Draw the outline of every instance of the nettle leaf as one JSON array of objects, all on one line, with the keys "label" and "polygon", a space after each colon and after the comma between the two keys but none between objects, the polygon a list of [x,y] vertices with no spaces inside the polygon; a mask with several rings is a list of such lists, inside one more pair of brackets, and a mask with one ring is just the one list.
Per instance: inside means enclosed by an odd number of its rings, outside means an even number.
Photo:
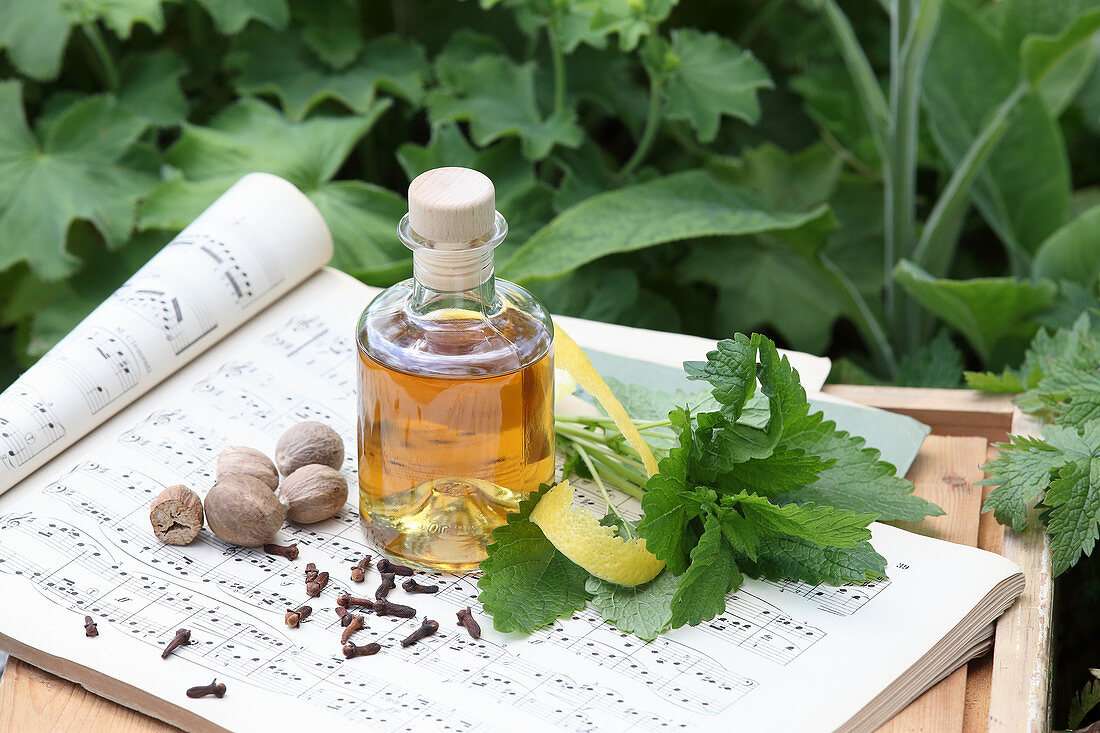
[{"label": "nettle leaf", "polygon": [[934,339],[921,347],[916,354],[902,361],[895,382],[898,386],[940,388],[958,388],[963,374],[963,354],[952,341],[947,331],[941,330]]},{"label": "nettle leaf", "polygon": [[90,221],[110,247],[117,247],[127,240],[132,229],[137,201],[151,189],[156,179],[151,173],[131,166],[124,159],[148,124],[107,96],[83,98],[52,117],[32,133],[25,120],[18,81],[0,82],[0,271],[23,261],[39,276],[49,281],[70,275],[80,263],[64,249],[69,226],[76,220]]},{"label": "nettle leaf", "polygon": [[642,38],[652,33],[656,27],[665,21],[679,0],[581,0],[577,3],[582,7],[591,8],[594,12],[591,22],[592,30],[601,34],[618,34],[620,48],[625,51],[632,51],[637,47]]},{"label": "nettle leaf", "polygon": [[827,460],[796,448],[777,448],[765,459],[750,459],[731,466],[716,479],[722,489],[728,491],[751,491],[761,495],[771,497],[799,490],[816,482],[821,472],[835,464],[835,460]]},{"label": "nettle leaf", "polygon": [[716,616],[726,609],[725,595],[743,584],[743,576],[736,563],[734,553],[722,531],[721,523],[715,515],[708,515],[704,521],[704,532],[691,553],[691,564],[679,578],[676,590],[671,603],[671,628],[677,628],[684,625],[695,626]]},{"label": "nettle leaf", "polygon": [[212,18],[219,32],[229,35],[234,35],[240,32],[250,20],[255,19],[269,26],[280,29],[286,27],[289,17],[289,10],[286,0],[196,0],[199,4],[205,8]]},{"label": "nettle leaf", "polygon": [[119,65],[120,85],[118,96],[119,104],[157,127],[167,127],[176,125],[186,117],[190,106],[180,86],[180,80],[189,69],[183,57],[168,49],[160,51],[129,56]]},{"label": "nettle leaf", "polygon": [[481,591],[479,598],[486,612],[492,616],[495,629],[502,632],[529,632],[552,624],[557,620],[584,608],[592,594],[585,588],[590,574],[561,554],[529,518],[531,512],[551,486],[545,485],[520,502],[518,511],[507,515],[507,523],[493,530],[491,543],[487,547],[488,557],[479,564],[483,576],[477,581]]},{"label": "nettle leaf", "polygon": [[867,526],[878,518],[878,514],[868,513],[860,514],[824,506],[790,504],[776,505],[766,498],[743,492],[736,495],[723,497],[721,501],[724,507],[738,506],[745,518],[755,525],[760,535],[782,534],[801,538],[821,546],[851,548],[870,540],[871,533]]},{"label": "nettle leaf", "polygon": [[690,551],[697,539],[688,524],[698,514],[682,501],[682,494],[689,490],[687,483],[694,445],[690,415],[685,409],[676,408],[668,416],[678,434],[678,445],[670,450],[668,455],[659,462],[659,472],[650,478],[641,501],[643,515],[637,526],[638,535],[645,538],[647,549],[666,563],[669,572],[680,576],[686,569]]},{"label": "nettle leaf", "polygon": [[689,361],[684,363],[684,369],[689,378],[708,382],[712,387],[712,395],[723,406],[722,413],[734,422],[738,419],[745,404],[755,391],[757,378],[756,357],[761,339],[757,334],[751,338],[738,332],[733,339],[724,339],[717,342],[716,349],[707,353],[707,361]]},{"label": "nettle leaf", "polygon": [[1089,557],[1100,533],[1100,455],[1072,462],[1060,469],[1057,477],[1051,484],[1043,500],[1044,505],[1050,508],[1046,521],[1051,537],[1052,569],[1056,576],[1073,566],[1083,554]]},{"label": "nettle leaf", "polygon": [[588,262],[609,254],[636,250],[664,243],[700,237],[796,229],[829,214],[825,206],[806,212],[773,212],[740,186],[702,170],[689,170],[594,196],[567,210],[523,244],[513,256],[501,266],[501,276],[514,281],[548,279],[565,274]]},{"label": "nettle leaf", "polygon": [[1100,338],[1090,333],[1090,319],[1088,313],[1082,313],[1070,329],[1060,329],[1052,334],[1043,329],[1038,331],[1032,341],[1022,364],[1018,369],[1006,369],[1002,375],[969,372],[965,374],[969,386],[986,391],[997,392],[1019,392],[1037,387],[1045,373],[1051,373],[1054,365],[1063,361],[1072,363],[1082,359],[1086,360],[1094,358],[1100,361]]},{"label": "nettle leaf", "polygon": [[824,547],[804,539],[787,535],[768,535],[761,538],[756,562],[743,556],[737,560],[746,573],[774,580],[789,578],[799,579],[811,584],[826,583],[837,585],[860,582],[885,576],[886,560],[876,552],[868,541],[851,548]]},{"label": "nettle leaf", "polygon": [[576,147],[582,143],[583,133],[576,123],[574,111],[566,109],[544,117],[538,106],[535,93],[535,62],[518,64],[504,55],[481,55],[469,62],[449,67],[445,75],[439,76],[443,85],[430,93],[426,101],[433,126],[460,121],[469,123],[473,139],[480,146],[485,146],[505,136],[518,136],[523,144],[524,155],[533,160],[541,160],[557,145]]},{"label": "nettle leaf", "polygon": [[902,260],[894,270],[895,280],[923,306],[958,330],[988,363],[1017,356],[1038,329],[1038,324],[1031,317],[1052,305],[1057,290],[1055,284],[1044,280],[1033,283],[1012,278],[980,278],[960,281],[935,278],[913,263]]},{"label": "nettle leaf", "polygon": [[669,76],[665,93],[667,118],[687,120],[693,126],[701,142],[712,142],[717,135],[721,117],[727,114],[754,125],[761,118],[757,91],[774,87],[766,68],[750,52],[739,49],[735,44],[715,33],[704,33],[689,29],[672,31],[671,49],[679,60]]},{"label": "nettle leaf", "polygon": [[981,469],[990,476],[976,483],[996,487],[988,494],[982,512],[992,511],[1000,524],[1011,525],[1018,533],[1026,529],[1028,505],[1044,493],[1050,484],[1053,472],[1066,464],[1066,458],[1063,452],[1040,439],[1023,436],[1009,435],[1010,443],[997,443],[998,454],[995,459],[984,464]]},{"label": "nettle leaf", "polygon": [[393,36],[385,36],[365,43],[356,63],[341,71],[333,71],[320,62],[296,32],[281,32],[255,27],[236,38],[227,64],[239,73],[234,79],[234,86],[242,94],[272,94],[277,96],[290,119],[300,122],[310,110],[326,99],[338,100],[356,112],[368,113],[376,102],[376,93],[381,90],[415,104],[420,102],[429,67],[424,50],[418,43]]},{"label": "nettle leaf", "polygon": [[667,571],[659,574],[654,580],[639,586],[621,586],[590,575],[585,588],[592,596],[592,602],[603,618],[622,632],[631,633],[646,641],[650,641],[669,628],[672,620],[671,604],[677,587],[678,579]]},{"label": "nettle leaf", "polygon": [[[1044,240],[1064,223],[1067,215],[1070,190],[1069,166],[1065,144],[1057,124],[1038,93],[1031,92],[1020,103],[1009,127],[971,188],[971,198],[1006,247],[1025,255],[1033,253]],[[945,0],[923,77],[924,108],[934,140],[950,166],[956,166],[995,110],[1019,83],[1021,73],[1017,50],[1010,47],[970,9],[957,0]]]},{"label": "nettle leaf", "polygon": [[257,99],[247,97],[221,113],[208,126],[184,125],[180,139],[167,151],[167,160],[181,172],[181,177],[162,183],[142,204],[140,222],[141,228],[181,229],[241,176],[254,171],[267,172],[284,177],[304,192],[326,216],[336,244],[333,265],[368,280],[384,281],[407,271],[409,254],[397,238],[393,224],[406,209],[403,199],[390,191],[361,182],[331,182],[334,176],[355,146],[389,105],[385,100],[375,104],[367,115],[338,117],[317,116],[299,124],[290,121],[271,106]]},{"label": "nettle leaf", "polygon": [[23,73],[33,78],[44,81],[56,78],[59,74],[63,53],[74,25],[89,24],[101,20],[122,39],[128,38],[135,24],[142,23],[158,34],[164,29],[164,19],[159,0],[75,0],[71,2],[32,0],[6,0],[3,9],[3,21],[0,25],[0,48],[6,49],[13,64]]}]

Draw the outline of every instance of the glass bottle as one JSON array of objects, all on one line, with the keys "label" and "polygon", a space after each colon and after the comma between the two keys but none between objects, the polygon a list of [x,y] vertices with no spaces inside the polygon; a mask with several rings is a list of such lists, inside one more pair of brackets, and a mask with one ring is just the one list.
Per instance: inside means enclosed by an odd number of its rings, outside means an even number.
[{"label": "glass bottle", "polygon": [[507,235],[507,223],[496,210],[493,183],[479,172],[463,168],[439,168],[418,176],[409,187],[409,211],[397,227],[402,242],[413,251],[413,277],[382,292],[363,312],[356,331],[359,351],[359,419],[358,430],[360,513],[366,537],[392,555],[423,565],[452,570],[471,569],[484,557],[490,533],[528,492],[553,479],[555,468],[553,425],[553,324],[537,299],[517,285],[494,278],[493,251]]}]

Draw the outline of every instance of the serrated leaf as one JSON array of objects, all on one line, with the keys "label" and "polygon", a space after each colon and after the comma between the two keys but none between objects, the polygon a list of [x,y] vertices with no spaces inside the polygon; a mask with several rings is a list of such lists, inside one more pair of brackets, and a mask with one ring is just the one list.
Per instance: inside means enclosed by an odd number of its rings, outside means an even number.
[{"label": "serrated leaf", "polygon": [[580,5],[595,10],[591,22],[591,30],[600,34],[617,34],[619,38],[619,46],[624,51],[632,51],[637,47],[641,39],[652,33],[656,27],[668,17],[678,0],[581,0]]},{"label": "serrated leaf", "polygon": [[851,548],[822,547],[803,539],[786,535],[771,535],[762,538],[758,549],[759,559],[754,562],[745,557],[739,559],[742,569],[751,575],[765,577],[771,580],[796,579],[812,584],[827,583],[834,585],[863,582],[867,580],[885,576],[886,560],[876,552],[868,541]]},{"label": "serrated leaf", "polygon": [[151,188],[155,180],[151,174],[127,165],[125,157],[148,123],[122,108],[110,96],[90,97],[75,102],[32,133],[24,118],[19,82],[0,82],[0,271],[20,262],[26,262],[38,276],[48,280],[70,275],[79,263],[65,248],[67,230],[75,220],[86,220],[93,224],[110,247],[117,247],[127,240],[132,229],[137,201]]},{"label": "serrated leaf", "polygon": [[695,539],[687,524],[697,515],[682,499],[681,494],[691,488],[686,484],[693,447],[693,437],[689,412],[679,408],[670,413],[669,418],[678,432],[679,445],[671,450],[668,455],[659,462],[659,472],[648,480],[645,493],[641,500],[643,515],[637,526],[638,536],[645,538],[647,549],[666,563],[668,570],[674,575],[681,575],[686,568],[690,550],[694,545]]},{"label": "serrated leaf", "polygon": [[684,625],[695,626],[716,616],[725,610],[727,593],[739,587],[743,582],[743,577],[734,559],[734,555],[723,534],[721,524],[716,516],[708,515],[704,522],[704,531],[691,553],[691,564],[679,578],[676,590],[671,603],[671,628],[677,628]]},{"label": "serrated leaf", "polygon": [[1053,472],[1065,465],[1067,459],[1062,451],[1037,438],[1009,435],[1010,443],[997,443],[998,454],[995,459],[984,464],[981,469],[990,476],[976,483],[996,487],[988,494],[982,512],[992,511],[1000,524],[1011,525],[1018,533],[1025,530],[1027,522],[1027,512],[1029,504],[1045,492],[1051,481]]},{"label": "serrated leaf", "polygon": [[923,306],[958,330],[987,362],[1014,360],[1038,329],[1038,323],[1031,317],[1052,305],[1057,289],[1053,283],[1043,280],[1034,283],[1009,277],[954,280],[934,278],[915,264],[902,260],[894,270],[895,280]]},{"label": "serrated leaf", "polygon": [[1096,679],[1097,670],[1090,670],[1095,677],[1088,681],[1074,696],[1071,702],[1067,720],[1069,730],[1076,730],[1082,722],[1085,716],[1100,703],[1100,679]]},{"label": "serrated leaf", "polygon": [[941,330],[933,340],[924,345],[912,356],[902,361],[895,382],[898,386],[938,388],[958,388],[963,372],[963,356],[946,331]]},{"label": "serrated leaf", "polygon": [[691,124],[702,142],[712,142],[717,135],[721,116],[731,116],[752,124],[759,120],[760,110],[757,94],[760,89],[768,89],[774,86],[766,69],[750,52],[742,50],[730,41],[715,33],[704,33],[690,29],[679,29],[672,32],[672,52],[679,58],[676,66],[669,76],[665,96],[667,104],[666,115],[671,119],[683,119]]},{"label": "serrated leaf", "polygon": [[1044,505],[1051,508],[1045,520],[1051,539],[1052,572],[1057,576],[1074,565],[1082,555],[1091,556],[1092,550],[1100,533],[1100,457],[1094,457],[1071,462],[1060,469],[1057,477],[1051,484],[1043,500]]},{"label": "serrated leaf", "polygon": [[871,534],[867,526],[878,518],[877,514],[860,514],[824,506],[790,504],[776,505],[766,498],[743,492],[736,495],[723,497],[722,505],[728,509],[736,504],[761,535],[780,534],[798,537],[822,546],[849,548],[870,540]]},{"label": "serrated leaf", "polygon": [[524,155],[533,160],[543,159],[556,144],[575,148],[582,142],[583,134],[571,109],[544,116],[538,106],[535,94],[535,63],[517,64],[504,55],[481,55],[470,62],[449,69],[444,79],[445,85],[429,93],[426,103],[433,126],[461,121],[469,123],[473,139],[480,146],[485,146],[503,137],[517,136],[522,140]]},{"label": "serrated leaf", "polygon": [[303,120],[307,113],[326,99],[336,99],[358,113],[369,113],[375,105],[377,92],[382,91],[416,104],[420,102],[429,67],[425,52],[418,43],[393,36],[384,36],[367,42],[355,62],[341,71],[333,71],[322,64],[295,32],[280,32],[255,26],[236,39],[227,64],[237,72],[233,84],[241,94],[273,94],[279,99],[288,116],[295,121]]},{"label": "serrated leaf", "polygon": [[937,516],[943,513],[939,507],[913,494],[913,483],[897,476],[894,466],[879,459],[879,451],[867,447],[864,439],[836,429],[835,423],[824,419],[821,412],[788,421],[780,447],[797,448],[826,460],[834,460],[833,465],[823,470],[812,485],[776,498],[779,502],[815,503],[858,512],[876,512],[883,521],[897,520],[915,521],[927,516]]},{"label": "serrated leaf", "polygon": [[250,20],[255,19],[271,27],[279,29],[286,27],[289,17],[289,11],[286,0],[196,0],[199,4],[205,8],[212,18],[218,30],[226,35],[234,35],[240,32]]},{"label": "serrated leaf", "polygon": [[517,512],[507,515],[507,523],[493,530],[487,550],[488,557],[479,564],[483,576],[477,581],[481,591],[479,598],[485,611],[492,616],[495,629],[504,633],[515,632],[529,633],[584,608],[592,595],[585,589],[589,574],[560,553],[529,518],[530,513],[551,486],[545,485],[521,501]]},{"label": "serrated leaf", "polygon": [[825,206],[806,212],[772,212],[743,188],[703,170],[691,170],[662,177],[645,183],[632,185],[592,197],[564,212],[528,240],[501,268],[501,275],[513,281],[549,279],[569,272],[584,264],[613,253],[632,251],[664,243],[701,237],[796,229],[829,214]]},{"label": "serrated leaf", "polygon": [[650,641],[669,628],[672,616],[671,603],[677,587],[677,578],[667,571],[658,575],[654,580],[639,586],[620,586],[590,575],[585,588],[592,596],[592,603],[604,619],[622,632],[631,633],[646,641]]},{"label": "serrated leaf", "polygon": [[717,342],[716,349],[707,353],[707,361],[689,361],[684,363],[684,370],[689,378],[708,382],[712,387],[712,395],[723,407],[722,413],[734,422],[738,419],[745,404],[755,391],[757,374],[756,357],[760,342],[759,334],[751,338],[738,332],[733,339],[724,339]]},{"label": "serrated leaf", "polygon": [[999,375],[991,372],[979,372],[965,371],[964,376],[967,386],[973,389],[993,393],[1016,393],[1021,392],[1026,388],[1018,376],[1009,369],[1005,369],[1003,373]]},{"label": "serrated leaf", "polygon": [[717,482],[724,491],[748,491],[771,497],[799,490],[814,483],[822,471],[834,465],[835,460],[827,460],[796,448],[778,448],[765,459],[750,459],[731,466],[717,478]]}]

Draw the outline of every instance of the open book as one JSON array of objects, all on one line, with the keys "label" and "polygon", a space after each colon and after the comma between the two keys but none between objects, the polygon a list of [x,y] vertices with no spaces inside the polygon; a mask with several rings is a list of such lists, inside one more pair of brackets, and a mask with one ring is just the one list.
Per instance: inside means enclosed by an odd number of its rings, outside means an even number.
[{"label": "open book", "polygon": [[[100,693],[189,730],[310,729],[437,730],[872,730],[945,675],[989,646],[993,622],[1022,591],[1023,577],[1015,565],[996,555],[875,524],[873,545],[888,561],[889,579],[838,588],[748,580],[728,597],[726,611],[712,621],[643,642],[584,612],[527,637],[497,633],[478,607],[477,574],[432,574],[442,591],[410,599],[421,615],[439,620],[440,633],[404,650],[397,644],[420,620],[371,616],[356,641],[377,641],[386,648],[375,657],[345,660],[340,652],[336,596],[373,587],[349,582],[348,567],[373,549],[365,544],[352,502],[336,519],[310,526],[285,525],[276,541],[298,543],[302,555],[295,562],[223,543],[207,530],[189,547],[164,546],[153,537],[148,520],[149,502],[164,486],[183,482],[202,494],[211,486],[216,455],[227,445],[250,445],[270,453],[278,436],[293,423],[315,418],[336,428],[349,448],[344,471],[355,487],[355,319],[377,291],[323,266],[331,254],[331,239],[319,215],[305,197],[275,177],[253,175],[232,189],[0,397],[0,598],[0,648]],[[713,344],[697,339],[562,318],[576,340],[645,369],[648,358],[667,365],[702,357]],[[829,364],[812,356],[789,354],[809,392],[821,389]],[[318,600],[304,595],[303,568],[310,561],[333,577]],[[216,678],[229,687],[225,699],[188,700],[184,690]],[[163,661],[158,651],[180,627],[191,629],[193,642]],[[283,613],[310,600],[315,612],[298,630],[285,627]],[[485,632],[475,641],[453,619],[469,605]],[[99,637],[85,638],[83,615],[98,621]],[[622,511],[638,513],[637,503],[620,495]]]}]

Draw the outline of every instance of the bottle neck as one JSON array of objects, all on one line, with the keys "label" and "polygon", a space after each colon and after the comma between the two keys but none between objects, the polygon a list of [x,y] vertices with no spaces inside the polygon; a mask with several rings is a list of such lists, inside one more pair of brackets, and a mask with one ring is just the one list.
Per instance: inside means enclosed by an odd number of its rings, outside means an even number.
[{"label": "bottle neck", "polygon": [[413,273],[414,285],[409,307],[415,314],[422,315],[441,309],[453,309],[485,313],[494,307],[496,298],[493,256],[494,245],[452,251],[435,249],[418,249],[413,252]]}]

